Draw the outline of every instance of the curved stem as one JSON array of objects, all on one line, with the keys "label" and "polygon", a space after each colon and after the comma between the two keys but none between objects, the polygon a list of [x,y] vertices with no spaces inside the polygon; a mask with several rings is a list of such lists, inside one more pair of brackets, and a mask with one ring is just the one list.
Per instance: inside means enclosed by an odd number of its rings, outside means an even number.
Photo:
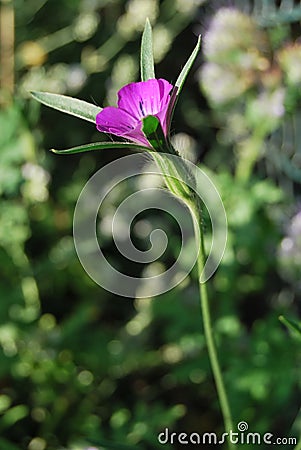
[{"label": "curved stem", "polygon": [[[193,206],[193,211],[197,219],[195,225],[199,229],[196,229],[196,239],[200,238],[199,244],[200,249],[197,263],[198,269],[199,285],[200,299],[204,331],[210,362],[219,399],[219,402],[224,422],[225,432],[229,433],[233,428],[233,422],[228,399],[224,384],[213,334],[212,324],[206,284],[199,281],[205,264],[205,259],[204,238],[201,219],[201,214],[200,207],[196,206]],[[230,441],[228,435],[228,445],[229,449],[234,449],[234,444]]]}]

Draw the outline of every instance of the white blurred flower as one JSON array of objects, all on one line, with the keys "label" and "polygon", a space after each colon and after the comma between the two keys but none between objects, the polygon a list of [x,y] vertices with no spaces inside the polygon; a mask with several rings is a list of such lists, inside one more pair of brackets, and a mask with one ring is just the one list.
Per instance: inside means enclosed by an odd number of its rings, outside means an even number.
[{"label": "white blurred flower", "polygon": [[208,30],[203,39],[203,49],[206,60],[220,64],[226,64],[246,69],[255,68],[253,69],[265,70],[268,65],[268,61],[263,55],[266,50],[266,37],[264,33],[258,29],[252,18],[238,10],[231,8],[220,8],[213,18]]},{"label": "white blurred flower", "polygon": [[158,14],[158,5],[157,0],[131,0],[128,4],[128,9],[127,13],[132,19],[136,30],[142,30],[144,27],[146,18],[150,18],[150,21],[154,21]]},{"label": "white blurred flower", "polygon": [[39,165],[28,162],[22,166],[22,174],[25,180],[25,182],[22,187],[22,193],[25,198],[33,202],[42,202],[48,200],[48,191],[47,187],[50,180],[50,174]]},{"label": "white blurred flower", "polygon": [[289,280],[297,283],[297,287],[301,288],[301,281],[300,283],[301,275],[301,211],[299,211],[291,220],[288,227],[286,236],[283,238],[279,247],[278,254],[279,262],[281,271],[280,272],[283,277]]},{"label": "white blurred flower", "polygon": [[301,43],[294,43],[296,44],[291,44],[280,50],[277,56],[279,63],[281,68],[285,73],[288,83],[293,85],[301,83]]},{"label": "white blurred flower", "polygon": [[172,43],[172,37],[171,33],[168,28],[161,24],[154,26],[153,33],[153,46],[154,58],[155,62],[158,62],[162,60],[165,55],[168,51]]},{"label": "white blurred flower", "polygon": [[176,0],[176,8],[180,13],[185,14],[189,14],[193,13],[196,9],[204,3],[205,3],[206,0]]},{"label": "white blurred flower", "polygon": [[97,29],[99,22],[99,15],[94,12],[90,12],[88,13],[83,13],[79,15],[76,21],[74,26],[73,33],[74,39],[80,42],[83,42],[91,38],[95,33]]},{"label": "white blurred flower", "polygon": [[215,104],[221,104],[226,103],[239,97],[250,85],[250,79],[243,77],[231,70],[226,70],[221,66],[215,63],[207,63],[202,67],[200,77],[201,85],[206,95],[211,102]]},{"label": "white blurred flower", "polygon": [[247,105],[246,116],[249,122],[252,126],[265,127],[267,131],[271,131],[279,124],[279,120],[284,116],[285,112],[285,108],[284,104],[285,98],[285,88],[280,88],[271,92],[269,91],[263,91],[258,97],[254,99],[249,101]]},{"label": "white blurred flower", "polygon": [[120,17],[117,23],[117,30],[124,38],[131,39],[132,35],[137,31],[142,31],[145,25],[145,22],[148,17],[151,22],[154,22],[158,15],[158,5],[157,0],[130,0],[127,5],[127,10],[125,14]]},{"label": "white blurred flower", "polygon": [[73,92],[78,91],[82,88],[85,83],[87,79],[87,75],[83,68],[78,64],[73,64],[69,66],[69,68],[68,73],[66,81],[67,87],[69,91]]}]

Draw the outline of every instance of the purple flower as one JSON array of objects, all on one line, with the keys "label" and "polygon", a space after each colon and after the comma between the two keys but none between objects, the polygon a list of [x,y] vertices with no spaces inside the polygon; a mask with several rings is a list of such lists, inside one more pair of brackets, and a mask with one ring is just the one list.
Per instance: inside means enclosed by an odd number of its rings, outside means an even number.
[{"label": "purple flower", "polygon": [[146,81],[131,83],[121,88],[118,93],[118,107],[106,107],[96,115],[96,124],[98,131],[115,135],[145,146],[151,147],[142,131],[142,119],[150,115],[156,116],[159,120],[165,136],[167,136],[169,128],[170,117],[168,117],[168,109],[171,98],[170,93],[173,87],[169,82],[163,79],[150,79]]}]

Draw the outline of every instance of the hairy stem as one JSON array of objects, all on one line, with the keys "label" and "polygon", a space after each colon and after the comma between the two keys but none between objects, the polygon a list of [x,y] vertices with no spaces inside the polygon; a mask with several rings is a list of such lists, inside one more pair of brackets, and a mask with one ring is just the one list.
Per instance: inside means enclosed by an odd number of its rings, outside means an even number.
[{"label": "hairy stem", "polygon": [[[201,211],[199,206],[194,206],[192,207],[195,218],[196,239],[200,238],[199,243],[199,252],[197,264],[198,268],[199,285],[200,299],[204,332],[208,350],[210,362],[218,395],[221,411],[223,416],[225,431],[229,433],[233,428],[233,422],[228,399],[219,362],[215,343],[213,333],[211,316],[210,312],[207,288],[206,283],[200,282],[200,278],[204,268],[205,262],[204,238],[201,219]],[[228,440],[228,445],[229,449],[234,449],[234,444]]]}]

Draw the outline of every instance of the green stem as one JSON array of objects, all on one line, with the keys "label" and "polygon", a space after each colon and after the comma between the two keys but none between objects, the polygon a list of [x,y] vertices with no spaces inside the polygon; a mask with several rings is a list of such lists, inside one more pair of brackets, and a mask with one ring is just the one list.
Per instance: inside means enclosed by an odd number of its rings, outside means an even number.
[{"label": "green stem", "polygon": [[301,450],[301,438],[300,438],[295,448],[293,449],[296,450]]},{"label": "green stem", "polygon": [[[205,261],[204,237],[203,233],[200,206],[193,206],[193,211],[195,215],[196,219],[195,227],[199,227],[196,230],[196,238],[200,235],[200,249],[197,262],[199,281],[199,285],[200,299],[203,323],[204,330],[209,356],[211,366],[219,399],[220,406],[223,417],[225,430],[228,434],[232,430],[234,430],[232,418],[227,395],[219,362],[215,343],[213,333],[211,317],[206,283],[200,282],[200,278],[204,268]],[[228,445],[229,449],[234,449],[234,444],[228,440]]]},{"label": "green stem", "polygon": [[252,135],[242,143],[240,145],[238,152],[238,159],[235,176],[237,180],[243,182],[247,182],[252,174],[253,169],[259,157],[263,144],[265,134],[257,132]]}]

